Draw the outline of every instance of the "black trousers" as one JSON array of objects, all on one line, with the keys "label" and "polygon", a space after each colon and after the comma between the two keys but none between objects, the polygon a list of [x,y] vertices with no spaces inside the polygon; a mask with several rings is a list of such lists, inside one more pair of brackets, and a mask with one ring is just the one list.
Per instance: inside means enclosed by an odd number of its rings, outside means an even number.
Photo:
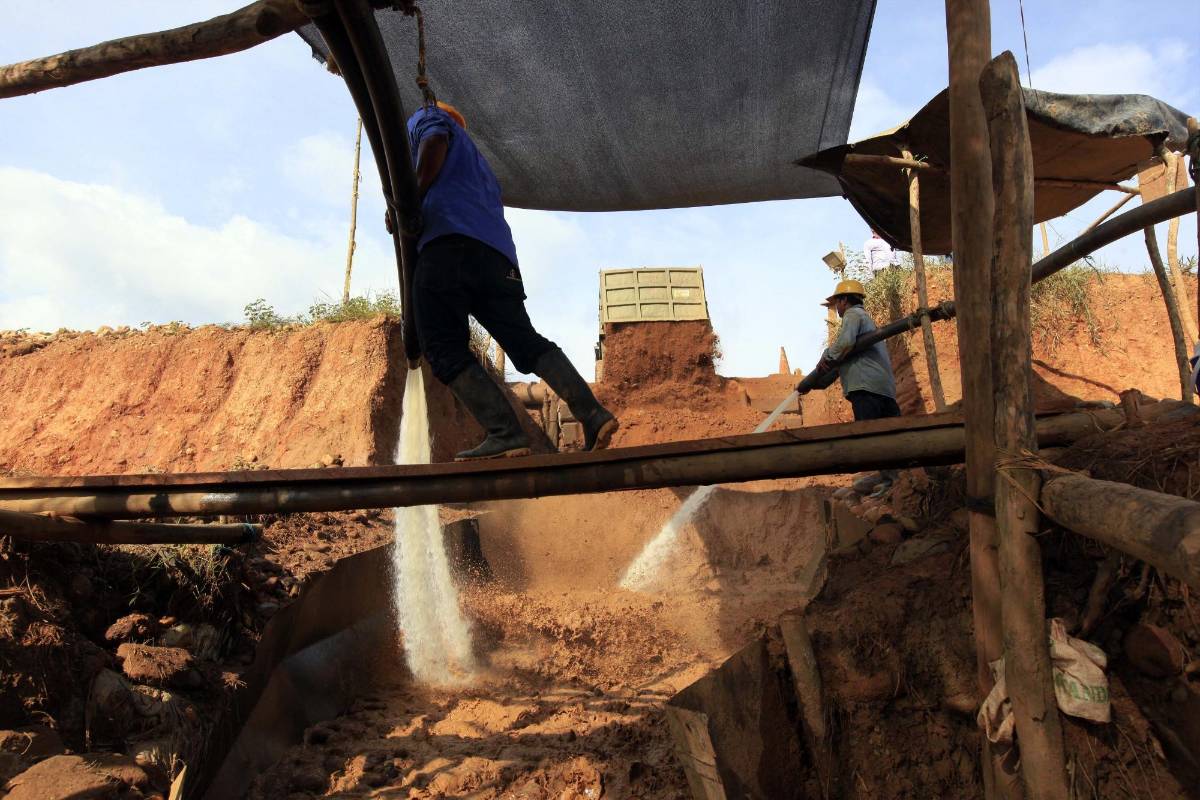
[{"label": "black trousers", "polygon": [[890,397],[863,390],[857,390],[848,393],[847,398],[851,403],[855,420],[857,421],[897,417],[901,416],[901,412],[895,399]]},{"label": "black trousers", "polygon": [[418,257],[413,290],[413,303],[422,350],[435,376],[443,383],[448,383],[478,358],[471,352],[468,316],[473,316],[496,340],[519,372],[530,373],[540,356],[557,346],[534,330],[525,307],[525,294],[519,268],[496,250],[466,235],[442,236],[425,245]]}]

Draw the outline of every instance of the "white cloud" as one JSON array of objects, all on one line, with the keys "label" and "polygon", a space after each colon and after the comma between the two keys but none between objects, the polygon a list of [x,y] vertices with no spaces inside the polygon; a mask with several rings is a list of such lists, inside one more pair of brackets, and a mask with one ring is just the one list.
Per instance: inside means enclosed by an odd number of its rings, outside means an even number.
[{"label": "white cloud", "polygon": [[1188,61],[1188,50],[1181,42],[1166,41],[1152,51],[1138,44],[1099,43],[1077,48],[1054,58],[1048,63],[1032,72],[1032,84],[1035,89],[1064,93],[1120,94],[1125,93],[1147,94],[1172,102],[1179,102],[1180,98],[1171,99],[1177,83],[1174,76],[1183,74]]},{"label": "white cloud", "polygon": [[[0,166],[0,329],[27,327],[36,329],[81,328],[177,319],[189,322],[238,321],[245,303],[262,296],[286,313],[304,308],[321,292],[338,293],[346,246],[340,230],[324,238],[289,237],[245,216],[234,216],[215,226],[198,225],[167,210],[155,199],[106,185],[65,181],[37,171]],[[388,255],[370,241],[362,243],[355,269],[386,276]]]},{"label": "white cloud", "polygon": [[906,121],[916,111],[905,107],[894,99],[877,83],[869,77],[864,77],[860,84],[848,137],[850,142],[857,141],[892,128]]},{"label": "white cloud", "polygon": [[[279,155],[279,167],[286,182],[305,198],[328,205],[348,207],[351,195],[354,148],[353,129],[350,135],[323,132],[305,136],[283,148]],[[361,178],[360,195],[370,192],[378,195],[380,185],[379,176],[369,147],[364,136],[360,165]]]}]

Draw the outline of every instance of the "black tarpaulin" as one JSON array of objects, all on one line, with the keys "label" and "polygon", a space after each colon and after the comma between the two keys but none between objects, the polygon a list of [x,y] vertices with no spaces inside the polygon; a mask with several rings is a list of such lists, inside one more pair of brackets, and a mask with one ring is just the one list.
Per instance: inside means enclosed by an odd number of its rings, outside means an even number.
[{"label": "black tarpaulin", "polygon": [[[1045,182],[1059,180],[1111,184],[1130,178],[1138,172],[1138,163],[1155,154],[1151,140],[1165,140],[1172,149],[1179,149],[1186,138],[1186,115],[1161,101],[1145,95],[1067,95],[1024,89],[1035,175],[1035,222],[1061,217],[1096,196],[1102,187],[1066,187]],[[943,91],[906,123],[893,130],[855,143],[837,146],[801,159],[796,163],[824,170],[838,177],[844,193],[865,221],[896,248],[911,250],[908,185],[904,171],[892,166],[844,161],[850,153],[901,157],[905,142],[915,157],[941,169],[920,171],[920,216],[923,251],[928,254],[948,254],[952,248],[950,224],[950,152],[948,91]]]},{"label": "black tarpaulin", "polygon": [[[427,0],[423,3],[428,73],[437,96],[463,111],[472,135],[500,179],[506,205],[542,209],[586,211],[649,209],[839,195],[838,181],[823,172],[792,166],[796,155],[845,143],[876,0],[769,0],[723,3],[696,0],[596,0],[592,2],[509,2],[505,0]],[[376,12],[406,109],[415,109],[421,100],[416,84],[416,20],[392,9]],[[314,26],[300,31],[321,59],[328,53]]]}]

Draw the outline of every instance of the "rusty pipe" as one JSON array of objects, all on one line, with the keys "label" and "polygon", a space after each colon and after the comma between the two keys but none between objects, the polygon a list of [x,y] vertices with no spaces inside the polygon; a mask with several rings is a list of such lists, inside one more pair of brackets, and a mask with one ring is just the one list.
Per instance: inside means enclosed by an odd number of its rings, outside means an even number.
[{"label": "rusty pipe", "polygon": [[262,526],[248,523],[234,524],[177,524],[113,521],[92,521],[69,517],[0,510],[0,534],[23,540],[43,542],[69,542],[103,544],[171,544],[213,544],[236,545],[252,542],[261,537]]},{"label": "rusty pipe", "polygon": [[[193,476],[193,480],[214,480],[210,484],[158,483],[164,476],[147,476],[144,485],[73,486],[0,485],[0,509],[105,518],[137,518],[194,515],[282,513],[343,510],[526,498],[664,487],[702,485],[962,462],[964,438],[961,416],[951,413],[918,418],[851,423],[658,446],[507,460],[500,463],[423,465],[305,472],[291,479],[288,470],[217,483],[216,476]],[[1050,415],[1037,420],[1040,447],[1067,444],[1102,427],[1117,427],[1124,419],[1119,410]]]}]

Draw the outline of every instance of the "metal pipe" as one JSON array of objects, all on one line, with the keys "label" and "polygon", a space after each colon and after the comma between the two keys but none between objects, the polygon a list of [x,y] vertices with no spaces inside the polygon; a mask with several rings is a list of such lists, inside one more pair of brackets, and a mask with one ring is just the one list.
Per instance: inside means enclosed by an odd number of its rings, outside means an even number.
[{"label": "metal pipe", "polygon": [[[1196,211],[1194,189],[1186,188],[1138,207],[1098,225],[1036,262],[1032,268],[1032,281],[1036,283],[1075,263],[1099,249],[1128,235],[1142,231],[1149,226]],[[919,309],[912,314],[858,338],[855,345],[843,360],[849,359],[879,342],[919,327],[923,310]],[[929,319],[933,321],[946,320],[957,315],[954,301],[944,301],[929,310]],[[801,381],[801,385],[813,389],[817,381],[838,365],[834,365],[826,370],[815,369]]]},{"label": "metal pipe", "polygon": [[393,222],[393,244],[397,259],[403,315],[403,336],[406,356],[412,365],[420,360],[420,347],[412,304],[412,282],[417,256],[416,245],[420,222],[420,204],[407,131],[407,120],[383,39],[371,8],[364,0],[336,0],[331,7],[329,3],[309,2],[305,7],[325,39],[364,122],[380,171],[385,196]]},{"label": "metal pipe", "polygon": [[172,544],[214,544],[235,545],[249,543],[260,538],[263,526],[255,524],[177,524],[111,521],[91,521],[65,516],[46,516],[41,514],[0,510],[0,534],[23,540],[45,542],[70,542],[104,544]]},{"label": "metal pipe", "polygon": [[[228,474],[123,476],[142,483],[120,486],[121,476],[99,479],[91,485],[37,486],[22,478],[0,483],[0,509],[91,517],[126,518],[196,515],[278,513],[344,510],[538,497],[678,486],[690,486],[962,462],[964,439],[961,415],[949,414],[843,424],[644,447],[476,463],[251,473]],[[1125,419],[1117,409],[1053,415],[1038,419],[1039,446],[1065,445],[1102,427],[1116,427]]]}]

